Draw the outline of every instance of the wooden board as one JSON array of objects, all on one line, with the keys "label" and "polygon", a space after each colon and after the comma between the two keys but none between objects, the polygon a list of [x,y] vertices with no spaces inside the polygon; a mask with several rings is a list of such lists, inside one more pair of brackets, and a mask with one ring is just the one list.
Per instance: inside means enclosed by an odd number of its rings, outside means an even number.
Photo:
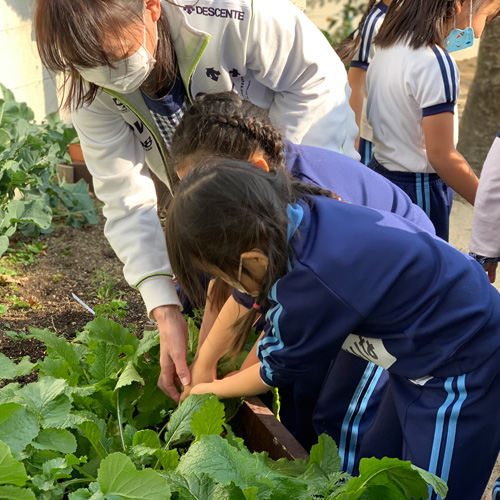
[{"label": "wooden board", "polygon": [[231,421],[231,424],[238,435],[243,438],[246,446],[252,451],[260,452],[266,451],[272,459],[277,460],[281,458],[286,458],[290,460],[301,459],[309,460],[309,455],[306,451],[285,427],[278,421],[273,413],[264,404],[258,397],[248,397],[238,412],[236,419]]}]

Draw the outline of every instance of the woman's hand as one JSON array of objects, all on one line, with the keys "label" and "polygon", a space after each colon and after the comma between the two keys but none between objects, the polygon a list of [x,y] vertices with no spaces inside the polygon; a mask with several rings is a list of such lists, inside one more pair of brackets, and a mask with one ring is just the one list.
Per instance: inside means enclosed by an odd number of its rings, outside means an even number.
[{"label": "woman's hand", "polygon": [[162,391],[176,401],[179,401],[179,393],[176,387],[176,379],[178,378],[183,386],[190,383],[190,373],[186,363],[187,351],[187,323],[180,311],[178,305],[165,305],[153,309],[153,314],[158,324],[160,337],[160,359],[161,373],[158,381],[158,385]]}]

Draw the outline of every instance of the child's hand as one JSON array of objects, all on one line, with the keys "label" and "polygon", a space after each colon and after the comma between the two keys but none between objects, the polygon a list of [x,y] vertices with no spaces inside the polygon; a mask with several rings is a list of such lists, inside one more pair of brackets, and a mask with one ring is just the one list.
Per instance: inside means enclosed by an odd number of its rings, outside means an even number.
[{"label": "child's hand", "polygon": [[208,383],[214,381],[216,377],[216,366],[210,366],[205,364],[201,361],[196,358],[190,366],[191,378],[191,387],[201,383]]},{"label": "child's hand", "polygon": [[193,385],[186,385],[184,387],[183,385],[182,391],[180,397],[180,402],[183,402],[191,393]]},{"label": "child's hand", "polygon": [[216,391],[217,381],[213,381],[215,382],[207,383],[200,383],[196,385],[191,388],[190,394],[199,394],[212,393],[217,394]]}]

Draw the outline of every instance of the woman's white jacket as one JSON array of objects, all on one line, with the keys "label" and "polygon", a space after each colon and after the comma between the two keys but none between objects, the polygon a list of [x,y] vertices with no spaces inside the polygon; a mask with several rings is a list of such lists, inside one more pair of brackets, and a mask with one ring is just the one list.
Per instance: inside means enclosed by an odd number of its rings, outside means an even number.
[{"label": "woman's white jacket", "polygon": [[[350,93],[344,67],[322,34],[302,12],[287,0],[201,0],[177,5],[163,1],[163,6],[173,38],[180,72],[190,99],[201,93],[234,90],[243,97],[262,107],[269,109],[274,124],[292,142],[323,147],[358,158],[354,143],[357,132],[353,113],[348,104]],[[172,281],[172,273],[156,208],[157,198],[148,167],[172,190],[176,180],[175,172],[167,162],[165,145],[139,91],[124,95],[102,90],[92,104],[72,113],[73,122],[78,132],[87,165],[93,177],[96,195],[104,204],[105,234],[114,250],[123,263],[126,281],[140,290],[149,314],[156,306],[179,303]]]}]

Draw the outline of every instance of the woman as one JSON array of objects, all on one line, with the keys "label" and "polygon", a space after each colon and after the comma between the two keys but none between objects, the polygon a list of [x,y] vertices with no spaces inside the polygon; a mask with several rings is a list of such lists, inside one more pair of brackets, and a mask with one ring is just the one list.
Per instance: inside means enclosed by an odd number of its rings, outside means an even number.
[{"label": "woman", "polygon": [[186,363],[186,324],[181,314],[156,208],[156,193],[146,165],[172,190],[175,177],[167,163],[166,144],[187,103],[197,94],[233,89],[246,99],[269,109],[273,121],[293,141],[343,152],[357,158],[353,143],[357,132],[353,114],[348,105],[349,93],[345,71],[340,61],[319,31],[301,12],[286,0],[263,1],[235,0],[229,4],[221,0],[201,0],[189,6],[155,0],[117,0],[97,1],[38,0],[35,15],[35,28],[38,48],[43,62],[51,71],[64,71],[68,88],[65,104],[73,109],[72,118],[79,135],[87,165],[93,176],[96,195],[104,203],[105,233],[117,255],[123,261],[126,280],[141,292],[148,312],[159,324],[162,349],[159,387],[176,400],[179,396],[174,384],[175,372],[183,384],[189,383],[189,372]]}]

